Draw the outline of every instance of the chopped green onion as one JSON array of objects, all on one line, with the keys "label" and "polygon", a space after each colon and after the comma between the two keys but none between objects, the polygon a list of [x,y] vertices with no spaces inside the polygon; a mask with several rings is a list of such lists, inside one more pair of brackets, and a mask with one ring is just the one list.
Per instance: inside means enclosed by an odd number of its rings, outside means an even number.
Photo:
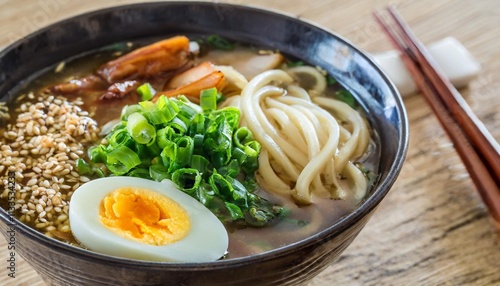
[{"label": "chopped green onion", "polygon": [[229,201],[239,204],[237,205],[247,206],[247,201],[246,192],[242,184],[231,178],[225,177],[218,173],[214,173],[209,179],[209,183],[217,194],[219,194],[228,201]]},{"label": "chopped green onion", "polygon": [[[215,193],[211,187],[207,184],[200,184],[196,191],[195,196],[203,205],[208,206],[213,202],[215,197]],[[212,210],[217,213],[217,211],[212,205]]]},{"label": "chopped green onion", "polygon": [[196,170],[191,168],[181,168],[172,173],[172,181],[189,194],[190,194],[194,193],[199,186],[201,182],[201,177],[200,173]]},{"label": "chopped green onion", "polygon": [[124,125],[122,128],[116,128],[114,132],[109,134],[108,135],[109,146],[113,148],[120,146],[124,146],[131,147],[135,145],[135,142],[131,136],[127,131]]},{"label": "chopped green onion", "polygon": [[158,146],[162,149],[168,146],[169,142],[170,142],[176,137],[175,132],[170,126],[166,126],[165,128],[156,131],[156,138]]},{"label": "chopped green onion", "polygon": [[225,202],[225,205],[230,214],[232,219],[235,220],[241,219],[245,217],[244,216],[242,210],[238,206],[234,204],[229,202]]},{"label": "chopped green onion", "polygon": [[168,167],[169,172],[172,172],[181,167],[175,164],[175,160],[177,155],[177,146],[174,142],[170,141],[168,141],[166,146],[165,146],[160,154],[163,164],[164,165]]},{"label": "chopped green onion", "polygon": [[109,51],[122,52],[129,51],[131,47],[128,42],[119,42],[121,43],[116,43],[106,46],[100,50],[104,51]]},{"label": "chopped green onion", "polygon": [[128,176],[142,178],[147,179],[151,179],[149,169],[141,168],[136,168],[134,169],[128,173]]},{"label": "chopped green onion", "polygon": [[127,131],[136,142],[140,144],[147,144],[156,137],[156,131],[153,125],[149,124],[147,120],[144,116],[139,113],[133,113],[128,117],[127,126]]},{"label": "chopped green onion", "polygon": [[106,148],[102,145],[97,145],[99,146],[93,146],[88,149],[88,155],[90,159],[91,162],[96,163],[104,163],[106,160],[107,155],[105,149]]},{"label": "chopped green onion", "polygon": [[[79,173],[100,176],[108,174],[133,176],[159,181],[170,179],[183,191],[196,199],[206,206],[220,219],[224,222],[245,226],[263,226],[281,217],[282,208],[269,202],[253,193],[258,186],[254,174],[258,167],[258,157],[261,147],[248,128],[239,128],[240,110],[232,106],[217,110],[217,100],[221,97],[214,87],[200,92],[201,106],[191,103],[186,97],[168,98],[162,95],[155,103],[151,101],[142,101],[138,104],[125,107],[122,111],[122,122],[114,127],[106,136],[108,143],[91,147],[88,152],[91,163],[87,164],[83,159],[76,162]],[[147,85],[140,88],[146,89]]]},{"label": "chopped green onion", "polygon": [[204,157],[200,155],[193,155],[191,158],[191,167],[194,169],[198,170],[199,173],[202,174],[209,172],[210,168],[210,162]]},{"label": "chopped green onion", "polygon": [[155,106],[154,104],[150,106],[148,103],[143,106],[147,106],[143,112],[146,117],[155,125],[162,124],[169,122],[175,118],[179,112],[179,108],[177,104],[173,101],[168,99],[163,95],[159,97],[159,98]]},{"label": "chopped green onion", "polygon": [[134,151],[129,148],[125,146],[120,146],[108,153],[107,158],[106,164],[111,172],[117,175],[124,175],[137,165],[141,164],[141,161],[139,157]]},{"label": "chopped green onion", "polygon": [[205,116],[203,114],[199,113],[192,119],[189,131],[189,135],[192,136],[193,136],[196,134],[204,134],[206,129],[205,123],[208,123],[208,120],[205,120]]},{"label": "chopped green onion", "polygon": [[[232,178],[236,178],[237,176],[241,171],[241,167],[237,159],[232,159],[231,160],[227,166],[223,167],[225,175]],[[220,167],[217,171],[222,172]]]},{"label": "chopped green onion", "polygon": [[187,136],[183,136],[176,139],[175,143],[177,144],[177,152],[175,160],[178,165],[184,167],[191,163],[191,159],[193,154],[193,140],[192,138]]},{"label": "chopped green onion", "polygon": [[234,134],[234,144],[240,148],[244,148],[244,145],[248,143],[249,142],[254,141],[254,139],[253,135],[250,130],[246,127],[240,127],[242,128],[238,128]]},{"label": "chopped green onion", "polygon": [[291,62],[291,61],[286,64],[286,66],[292,68],[290,67],[294,67],[303,66],[304,64],[304,62],[303,61],[299,61]]},{"label": "chopped green onion", "polygon": [[143,84],[137,88],[137,92],[140,96],[143,101],[149,100],[155,96],[156,92],[152,86],[148,83],[145,83]]},{"label": "chopped green onion", "polygon": [[106,176],[106,175],[102,168],[94,166],[93,171],[94,171],[93,175],[99,178],[107,177]]},{"label": "chopped green onion", "polygon": [[344,102],[350,106],[351,107],[355,109],[357,108],[357,103],[354,97],[349,91],[345,89],[341,89],[335,93],[335,97],[339,100]]},{"label": "chopped green onion", "polygon": [[335,84],[336,82],[337,84],[337,80],[333,77],[329,75],[326,76],[327,85],[329,85],[330,86]]},{"label": "chopped green onion", "polygon": [[127,120],[129,115],[136,112],[140,111],[142,108],[139,104],[135,104],[133,105],[126,105],[122,110],[121,115],[121,119],[122,121],[126,121]]},{"label": "chopped green onion", "polygon": [[216,88],[212,88],[210,89],[202,90],[200,96],[200,105],[202,108],[204,112],[209,112],[217,109],[217,90]]},{"label": "chopped green onion", "polygon": [[166,166],[159,164],[154,164],[156,165],[151,165],[149,168],[149,176],[154,180],[160,182],[165,179],[169,179],[170,177],[170,172],[169,174],[168,169]]},{"label": "chopped green onion", "polygon": [[203,145],[204,139],[205,139],[203,134],[195,134],[193,137],[193,152],[196,154],[203,154]]},{"label": "chopped green onion", "polygon": [[78,172],[79,173],[83,175],[91,174],[92,173],[92,169],[91,166],[87,163],[82,158],[78,158],[80,159],[77,159],[76,164]]},{"label": "chopped green onion", "polygon": [[230,50],[234,49],[234,44],[233,44],[226,39],[220,36],[216,35],[209,35],[206,40],[209,45],[213,48],[223,50]]},{"label": "chopped green onion", "polygon": [[239,109],[235,107],[230,106],[223,109],[216,110],[209,114],[209,118],[213,121],[217,121],[219,117],[223,117],[224,119],[229,125],[232,129],[236,129],[239,127],[240,115],[240,111]]},{"label": "chopped green onion", "polygon": [[195,108],[190,104],[186,104],[183,102],[179,102],[178,106],[179,110],[176,116],[180,121],[184,122],[185,125],[190,125],[192,122],[194,117],[198,115],[201,110],[202,109]]},{"label": "chopped green onion", "polygon": [[244,171],[248,173],[249,172],[253,173],[254,172],[258,169],[259,165],[258,164],[258,157],[260,153],[261,149],[261,145],[256,141],[251,141],[247,143],[246,142],[244,150],[246,155],[246,160],[240,163]]},{"label": "chopped green onion", "polygon": [[229,122],[225,118],[224,114],[219,114],[209,125],[206,130],[204,138],[204,145],[203,150],[209,154],[211,158],[213,165],[217,168],[221,167],[229,162],[231,154],[232,138],[232,134],[233,132]]},{"label": "chopped green onion", "polygon": [[140,105],[141,109],[140,111],[144,112],[145,111],[152,111],[156,110],[158,106],[160,101],[163,100],[160,98],[165,96],[160,96],[156,104],[154,102],[150,101],[143,101],[139,102],[139,107]]},{"label": "chopped green onion", "polygon": [[177,118],[173,118],[168,124],[167,122],[167,126],[170,126],[177,135],[182,135],[186,133],[187,131],[187,125],[180,119],[176,117]]},{"label": "chopped green onion", "polygon": [[[153,158],[152,157],[150,164],[152,165],[156,165],[161,163],[162,161],[161,156],[157,156]],[[155,154],[157,154],[156,152]]]}]

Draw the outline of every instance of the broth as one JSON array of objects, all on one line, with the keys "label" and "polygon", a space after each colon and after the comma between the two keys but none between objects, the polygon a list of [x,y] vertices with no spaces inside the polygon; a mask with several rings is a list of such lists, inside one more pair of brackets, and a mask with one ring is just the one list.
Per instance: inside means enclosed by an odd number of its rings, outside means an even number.
[{"label": "broth", "polygon": [[[255,193],[273,202],[284,206],[288,215],[276,223],[262,228],[244,227],[244,228],[228,226],[229,240],[229,248],[226,258],[237,258],[259,253],[281,247],[304,239],[330,226],[354,210],[361,200],[348,193],[344,200],[325,199],[317,200],[313,205],[300,205],[291,200],[289,195],[270,194],[260,187]],[[132,45],[126,43],[111,46],[68,61],[35,79],[21,90],[17,99],[6,104],[10,107],[10,119],[0,120],[0,132],[6,132],[8,124],[15,125],[15,121],[23,109],[29,109],[26,104],[36,105],[40,98],[42,102],[49,100],[43,94],[47,87],[92,73],[97,67],[122,54],[131,50],[136,46],[140,46],[145,42],[139,42]],[[59,206],[60,212],[52,212],[52,217],[56,220],[60,220],[62,226],[46,225],[39,219],[27,221],[27,214],[31,211],[35,214],[40,214],[37,203],[27,206],[24,211],[20,206],[29,199],[30,192],[38,192],[33,188],[27,191],[19,192],[19,186],[16,195],[17,204],[16,217],[22,221],[54,238],[79,246],[72,236],[67,226],[68,205],[57,205],[58,199],[51,199],[52,209]],[[140,101],[137,93],[117,100],[99,100],[100,93],[74,96],[65,96],[69,102],[77,102],[82,115],[93,118],[101,129],[109,121],[119,118],[123,107]],[[76,159],[72,158],[74,152],[76,158],[88,159],[86,150],[89,146],[100,143],[102,136],[88,135],[87,139],[74,150],[68,145],[70,152],[64,153],[70,157],[65,161],[72,166],[72,171],[58,178],[66,178],[62,183],[48,176],[42,182],[46,190],[55,187],[61,191],[60,199],[69,201],[72,193],[77,187],[92,178],[75,174]],[[239,45],[234,51],[210,51],[202,57],[196,58],[195,62],[211,61],[215,64],[238,66],[244,65],[246,60],[263,50]],[[367,152],[361,159],[364,167],[375,173],[379,154],[376,136],[371,130],[371,141]],[[31,169],[18,176],[16,183],[20,185],[29,185],[39,172]],[[327,96],[334,96],[341,87],[338,83],[327,88]],[[6,179],[8,168],[5,155],[0,160],[3,166],[0,175]],[[8,202],[6,198],[7,186],[4,179],[5,191],[0,203],[4,209],[8,209]],[[2,138],[2,152],[6,152],[3,147],[17,141]],[[74,138],[85,138],[85,133]],[[311,85],[303,78],[305,86]],[[52,102],[59,98],[53,97]]]}]

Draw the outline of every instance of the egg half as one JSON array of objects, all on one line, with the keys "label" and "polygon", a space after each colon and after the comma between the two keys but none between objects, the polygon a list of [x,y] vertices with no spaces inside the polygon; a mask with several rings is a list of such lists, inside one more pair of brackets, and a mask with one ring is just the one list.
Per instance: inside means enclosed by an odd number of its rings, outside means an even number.
[{"label": "egg half", "polygon": [[119,257],[141,260],[171,262],[204,262],[215,261],[224,255],[228,247],[228,234],[223,225],[215,215],[198,201],[179,190],[173,182],[166,180],[159,182],[133,177],[109,177],[90,181],[79,187],[71,197],[69,212],[70,227],[75,238],[87,248],[93,251]]}]

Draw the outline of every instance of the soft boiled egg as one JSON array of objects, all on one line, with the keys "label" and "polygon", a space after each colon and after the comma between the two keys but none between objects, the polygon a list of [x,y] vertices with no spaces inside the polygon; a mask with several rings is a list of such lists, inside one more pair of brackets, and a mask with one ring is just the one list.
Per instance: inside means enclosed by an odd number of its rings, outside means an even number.
[{"label": "soft boiled egg", "polygon": [[84,184],[75,191],[71,198],[69,210],[70,227],[75,238],[84,246],[93,251],[114,256],[140,260],[174,262],[207,262],[217,260],[224,255],[228,247],[228,235],[223,225],[215,215],[198,201],[179,190],[173,182],[166,180],[159,182],[133,177],[109,177],[93,180]]}]

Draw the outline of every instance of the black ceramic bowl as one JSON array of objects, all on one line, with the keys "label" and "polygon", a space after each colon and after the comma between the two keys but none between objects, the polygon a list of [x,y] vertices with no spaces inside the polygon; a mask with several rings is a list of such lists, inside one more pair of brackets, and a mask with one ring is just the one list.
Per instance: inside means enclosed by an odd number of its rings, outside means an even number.
[{"label": "black ceramic bowl", "polygon": [[[75,55],[117,42],[142,38],[168,36],[178,34],[218,34],[228,38],[269,47],[312,64],[321,66],[352,92],[367,112],[371,125],[380,137],[381,158],[379,164],[380,177],[358,208],[323,231],[294,244],[257,255],[208,263],[171,264],[135,261],[113,258],[73,247],[49,238],[15,220],[17,252],[31,264],[46,281],[55,285],[225,285],[291,285],[304,284],[333,262],[353,240],[369,219],[396,179],[403,162],[408,142],[408,131],[407,120],[400,96],[393,85],[374,62],[350,43],[333,33],[295,18],[271,12],[248,7],[223,4],[187,2],[159,2],[110,8],[78,16],[55,24],[39,31],[13,44],[0,53],[0,92],[2,102],[14,94],[19,83],[33,76],[37,72]],[[0,212],[2,233],[6,235],[11,223],[9,214],[3,208]]]}]

